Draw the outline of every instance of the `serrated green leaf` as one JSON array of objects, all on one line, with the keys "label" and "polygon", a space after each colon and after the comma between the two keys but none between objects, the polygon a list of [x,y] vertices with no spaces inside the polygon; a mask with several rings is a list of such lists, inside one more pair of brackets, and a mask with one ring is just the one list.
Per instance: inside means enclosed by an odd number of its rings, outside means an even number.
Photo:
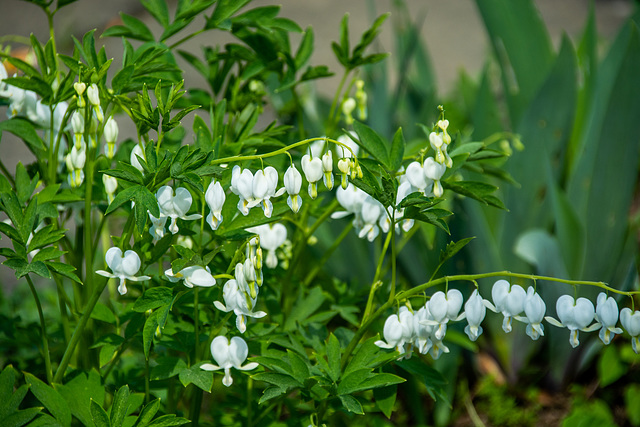
[{"label": "serrated green leaf", "polygon": [[71,279],[77,283],[82,284],[82,282],[79,277],[75,274],[76,268],[68,264],[52,261],[45,261],[45,263],[49,269],[55,272]]},{"label": "serrated green leaf", "polygon": [[341,401],[344,408],[351,412],[358,414],[364,414],[362,406],[358,400],[354,397],[350,395],[338,395]]},{"label": "serrated green leaf", "polygon": [[109,418],[112,425],[118,426],[122,425],[129,406],[129,397],[130,393],[128,385],[124,385],[118,389],[114,396],[114,399],[110,411]]},{"label": "serrated green leaf", "polygon": [[104,170],[100,171],[100,172],[125,181],[131,182],[135,184],[144,185],[144,179],[142,173],[138,169],[131,165],[123,162],[118,162],[117,169],[112,169]]},{"label": "serrated green leaf", "polygon": [[303,387],[304,386],[293,377],[289,375],[280,373],[268,372],[261,372],[263,373],[258,373],[251,376],[252,379],[269,383],[279,387],[280,388],[288,391],[292,389]]},{"label": "serrated green leaf", "polygon": [[213,372],[201,369],[199,365],[194,365],[189,368],[183,370],[179,372],[179,380],[185,387],[192,383],[201,389],[205,391],[210,392],[213,385]]},{"label": "serrated green leaf", "polygon": [[96,427],[111,427],[111,424],[108,415],[102,406],[92,399],[91,400],[90,407],[92,419]]},{"label": "serrated green leaf", "polygon": [[189,369],[186,363],[181,357],[159,357],[156,361],[158,365],[152,367],[150,377],[153,380],[160,380],[167,379],[179,374],[182,370]]},{"label": "serrated green leaf", "polygon": [[292,369],[292,373],[295,379],[302,384],[310,377],[310,373],[308,363],[299,355],[297,353],[290,350],[287,350],[288,359]]},{"label": "serrated green leaf", "polygon": [[336,382],[340,378],[341,370],[341,349],[340,344],[338,340],[332,332],[329,336],[328,341],[326,345],[326,352],[327,356],[328,364],[330,370],[328,373],[333,381]]},{"label": "serrated green leaf", "polygon": [[381,137],[371,128],[361,122],[355,121],[353,125],[356,132],[359,138],[357,143],[361,146],[371,155],[377,160],[390,169],[389,155],[387,145]]},{"label": "serrated green leaf", "polygon": [[178,426],[186,424],[190,422],[190,420],[170,414],[171,415],[166,415],[159,417],[149,424],[148,423],[148,427],[165,427]]},{"label": "serrated green leaf", "polygon": [[376,405],[387,418],[390,418],[395,404],[397,393],[397,385],[393,385],[389,386],[383,387],[373,389],[373,393]]},{"label": "serrated green leaf", "polygon": [[20,410],[14,412],[2,420],[3,427],[19,427],[25,425],[31,421],[34,417],[42,411],[42,407],[33,407],[28,409]]},{"label": "serrated green leaf", "polygon": [[137,299],[133,306],[133,310],[141,313],[151,309],[155,309],[164,305],[172,304],[173,298],[173,292],[171,288],[163,287],[155,287],[145,291],[143,295]]},{"label": "serrated green leaf", "polygon": [[259,402],[260,405],[274,398],[278,397],[283,394],[284,394],[288,391],[287,390],[276,386],[272,386],[268,387],[264,390]]},{"label": "serrated green leaf", "polygon": [[152,401],[145,406],[141,412],[133,426],[134,427],[144,427],[148,425],[156,414],[160,407],[160,400],[159,398]]},{"label": "serrated green leaf", "polygon": [[30,390],[52,415],[63,425],[71,425],[71,413],[68,405],[62,395],[53,388],[49,386],[31,374],[25,373],[25,382],[30,385]]}]

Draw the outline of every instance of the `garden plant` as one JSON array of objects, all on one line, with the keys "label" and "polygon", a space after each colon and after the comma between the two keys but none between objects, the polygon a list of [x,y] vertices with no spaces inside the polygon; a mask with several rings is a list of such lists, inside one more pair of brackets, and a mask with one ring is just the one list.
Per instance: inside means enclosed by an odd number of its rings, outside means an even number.
[{"label": "garden plant", "polygon": [[[348,15],[331,45],[341,70],[313,64],[314,31],[280,15],[280,6],[253,7],[250,0],[140,0],[160,31],[153,31],[139,18],[121,13],[121,22],[100,33],[89,31],[64,52],[59,51],[53,22],[74,0],[29,0],[48,17],[50,37],[44,42],[31,35],[28,58],[12,55],[12,43],[0,47],[0,102],[8,116],[0,122],[3,151],[10,139],[23,142],[36,159],[9,170],[0,157],[0,197],[3,273],[13,269],[19,285],[2,297],[0,425],[170,426],[174,425],[297,426],[446,424],[455,420],[460,401],[474,424],[483,423],[470,397],[476,383],[462,366],[477,353],[489,354],[513,386],[538,378],[537,387],[572,391],[575,401],[562,416],[569,425],[589,418],[603,425],[617,422],[607,404],[620,398],[623,422],[640,426],[638,271],[636,189],[640,140],[640,36],[633,15],[601,59],[592,13],[577,48],[566,36],[556,52],[532,3],[495,0],[477,2],[495,52],[478,80],[463,74],[454,95],[438,95],[417,25],[398,4],[395,15],[381,14],[362,35],[350,35]],[[491,424],[533,425],[536,416],[512,408],[500,413],[508,398],[486,410]],[[578,388],[594,365],[599,386],[618,385],[587,406]],[[185,43],[202,33],[230,33],[232,43],[202,47],[201,53],[183,50]],[[340,80],[334,96],[326,101],[311,90],[317,80],[335,76]],[[391,22],[397,47],[393,56],[378,51],[377,36]],[[180,63],[194,68],[207,84],[204,88],[187,86]],[[99,42],[109,37],[122,39],[122,58],[115,61]],[[135,134],[119,132],[125,122],[134,124]],[[396,79],[388,78],[388,65],[399,71]],[[488,385],[487,401],[500,392]]]}]

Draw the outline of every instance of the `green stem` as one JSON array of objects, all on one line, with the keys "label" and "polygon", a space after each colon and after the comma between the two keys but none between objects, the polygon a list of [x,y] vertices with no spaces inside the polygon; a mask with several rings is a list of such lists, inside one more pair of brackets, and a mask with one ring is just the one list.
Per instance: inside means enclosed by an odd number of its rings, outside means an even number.
[{"label": "green stem", "polygon": [[102,283],[101,283],[95,288],[91,298],[84,308],[84,311],[76,327],[58,368],[54,377],[53,381],[57,383],[61,382],[69,362],[82,335],[84,329],[91,315],[91,314],[103,291],[106,286],[108,280],[105,277]]},{"label": "green stem", "polygon": [[41,334],[43,349],[43,356],[45,363],[45,367],[47,378],[48,383],[52,384],[53,375],[52,373],[51,362],[48,343],[48,338],[46,330],[45,321],[43,313],[41,304],[34,285],[29,275],[28,274],[25,276],[35,301],[39,317],[41,329]]},{"label": "green stem", "polygon": [[93,292],[93,272],[94,249],[92,227],[92,194],[94,174],[93,159],[95,153],[95,149],[91,147],[88,141],[87,146],[88,156],[87,154],[86,166],[84,212],[84,236],[85,240],[84,244],[85,252],[85,276],[84,283],[87,293]]},{"label": "green stem", "polygon": [[206,29],[201,29],[184,37],[176,42],[169,46],[168,50],[172,50],[178,46],[189,40],[194,37],[206,31]]},{"label": "green stem", "polygon": [[148,358],[145,358],[145,374],[144,372],[145,378],[144,377],[145,383],[145,404],[148,404],[150,401],[150,371],[149,362]]},{"label": "green stem", "polygon": [[194,288],[194,331],[195,335],[194,346],[194,361],[198,362],[199,358],[199,309],[198,304],[199,306],[199,302],[198,293],[199,289],[196,285]]}]

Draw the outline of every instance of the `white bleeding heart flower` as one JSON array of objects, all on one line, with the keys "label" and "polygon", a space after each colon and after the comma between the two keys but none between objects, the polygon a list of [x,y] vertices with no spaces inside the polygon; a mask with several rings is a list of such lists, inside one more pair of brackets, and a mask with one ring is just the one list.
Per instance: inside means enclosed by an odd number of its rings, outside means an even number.
[{"label": "white bleeding heart flower", "polygon": [[104,174],[103,173],[102,178],[103,183],[105,190],[105,191],[108,197],[108,202],[110,203],[113,201],[115,192],[118,186],[118,183],[117,178]]},{"label": "white bleeding heart flower", "polygon": [[284,187],[288,195],[287,203],[288,205],[294,213],[297,213],[301,207],[302,201],[301,197],[299,195],[301,189],[302,183],[302,176],[293,163],[287,170],[284,175],[283,179],[284,183]]},{"label": "white bleeding heart flower", "polygon": [[536,293],[533,287],[529,287],[527,290],[527,294],[524,303],[524,307],[525,317],[517,316],[514,318],[527,324],[526,330],[526,334],[534,340],[538,340],[540,336],[544,336],[544,328],[541,323],[544,318],[546,309],[546,305],[538,293]]},{"label": "white bleeding heart flower", "polygon": [[560,321],[550,316],[546,316],[545,320],[551,324],[558,327],[567,327],[570,331],[570,336],[569,341],[573,349],[579,345],[578,334],[579,331],[589,332],[599,328],[600,324],[596,323],[591,326],[589,326],[595,315],[595,310],[593,304],[590,300],[581,297],[576,300],[572,297],[568,295],[563,295],[556,301],[556,311]]},{"label": "white bleeding heart flower", "polygon": [[383,335],[386,341],[379,340],[375,342],[375,345],[381,348],[390,349],[395,348],[400,354],[408,353],[407,358],[410,357],[411,347],[415,338],[413,314],[404,306],[400,308],[398,315],[390,315],[385,322],[383,329]]},{"label": "white bleeding heart flower", "polygon": [[414,325],[415,342],[420,353],[425,354],[432,348],[432,338],[436,322],[430,312],[427,303],[425,306],[421,307],[418,311],[414,313],[413,319]]},{"label": "white bleeding heart flower", "polygon": [[623,332],[620,328],[616,327],[619,315],[619,311],[618,306],[614,298],[610,297],[607,297],[605,293],[601,292],[597,298],[596,313],[595,315],[596,321],[602,325],[599,335],[600,338],[605,345],[609,344],[614,336]]},{"label": "white bleeding heart flower", "polygon": [[446,333],[447,327],[446,325],[450,319],[452,321],[458,320],[458,316],[463,302],[463,297],[460,291],[456,289],[449,289],[446,295],[441,291],[436,292],[426,304],[429,312],[433,318],[432,322],[434,322],[433,326],[435,327],[434,336],[435,340],[442,341]]},{"label": "white bleeding heart flower", "polygon": [[323,178],[323,165],[322,161],[319,157],[315,157],[311,158],[309,154],[307,154],[302,157],[301,161],[301,165],[306,179],[309,183],[308,191],[311,198],[314,199],[317,197],[317,181]]},{"label": "white bleeding heart flower", "polygon": [[423,168],[425,177],[433,182],[433,194],[437,197],[441,197],[444,191],[440,180],[446,170],[446,166],[435,161],[432,157],[428,157],[424,162]]},{"label": "white bleeding heart flower", "polygon": [[496,312],[504,314],[503,329],[507,334],[512,331],[512,318],[518,315],[524,311],[524,304],[526,297],[526,293],[522,287],[518,285],[511,286],[506,280],[499,280],[494,283],[492,290],[492,298],[495,306],[489,306],[489,308]]},{"label": "white bleeding heart flower", "polygon": [[201,365],[201,369],[211,371],[223,369],[225,373],[222,383],[229,388],[233,382],[230,371],[231,368],[242,370],[252,370],[258,367],[258,363],[254,362],[242,366],[248,355],[248,347],[245,341],[239,337],[232,337],[230,341],[224,336],[218,336],[211,342],[211,350],[212,356],[218,365],[206,363]]},{"label": "white bleeding heart flower", "polygon": [[112,273],[102,270],[97,270],[96,273],[105,277],[120,279],[120,284],[118,287],[118,292],[122,295],[126,294],[127,290],[126,285],[126,281],[140,281],[149,280],[151,277],[144,275],[140,276],[136,276],[141,266],[141,262],[137,253],[131,250],[128,250],[123,254],[121,249],[117,247],[112,247],[105,253],[105,260]]},{"label": "white bleeding heart flower", "polygon": [[360,214],[363,224],[358,234],[359,238],[363,238],[365,237],[372,243],[379,234],[378,222],[381,215],[387,215],[382,204],[369,195],[368,194],[362,203]]},{"label": "white bleeding heart flower", "polygon": [[226,282],[223,288],[223,297],[225,305],[218,301],[214,301],[214,306],[220,310],[226,312],[233,311],[236,316],[236,326],[241,333],[246,332],[246,317],[260,318],[265,317],[267,313],[263,311],[253,311],[253,306],[255,308],[256,298],[251,299],[251,298],[238,284],[236,280],[232,279]]},{"label": "white bleeding heart flower", "polygon": [[211,287],[216,285],[216,280],[211,274],[209,267],[205,268],[197,265],[187,267],[174,274],[171,268],[170,268],[165,271],[165,276],[173,283],[183,279],[185,287],[192,288],[195,286],[200,287]]},{"label": "white bleeding heart flower", "polygon": [[405,176],[408,182],[415,188],[423,194],[431,192],[432,181],[427,181],[422,165],[416,161],[409,164],[406,169]]},{"label": "white bleeding heart flower", "polygon": [[328,190],[332,190],[334,183],[334,178],[332,173],[333,169],[332,151],[328,150],[322,157],[323,175],[323,181],[325,186]]},{"label": "white bleeding heart flower", "polygon": [[252,188],[253,197],[257,203],[260,203],[266,217],[270,219],[273,209],[273,207],[270,198],[276,196],[276,189],[278,181],[278,174],[275,168],[269,166],[261,170],[257,171],[253,177]]},{"label": "white bleeding heart flower", "polygon": [[224,203],[226,199],[226,195],[220,183],[214,180],[208,187],[205,193],[205,200],[211,212],[207,215],[206,221],[214,231],[216,231],[223,219],[222,210]]},{"label": "white bleeding heart flower", "polygon": [[169,186],[163,186],[157,191],[156,196],[160,210],[161,216],[165,216],[172,219],[169,229],[175,235],[179,230],[177,223],[178,218],[185,220],[193,220],[201,218],[201,214],[196,214],[186,215],[192,204],[192,197],[189,191],[185,187],[180,187],[175,190],[175,195],[173,189]]},{"label": "white bleeding heart flower", "polygon": [[282,223],[272,223],[253,227],[246,229],[247,231],[258,234],[260,247],[267,251],[266,262],[267,267],[272,268],[277,267],[278,261],[276,254],[276,250],[284,244],[287,238],[287,229]]},{"label": "white bleeding heart flower", "polygon": [[463,329],[471,341],[476,341],[483,331],[481,324],[485,317],[486,313],[486,303],[488,302],[481,297],[477,289],[476,288],[465,304],[465,316],[469,324]]},{"label": "white bleeding heart flower", "polygon": [[255,200],[253,192],[253,183],[254,177],[252,172],[248,169],[243,170],[237,165],[232,169],[231,190],[234,194],[239,195],[239,201],[237,206],[241,213],[246,216],[249,213],[250,209],[260,203],[260,200]]},{"label": "white bleeding heart flower", "polygon": [[633,351],[637,354],[640,352],[640,342],[638,336],[640,336],[640,311],[637,310],[633,312],[630,308],[623,308],[620,313],[620,321],[623,327],[631,337]]}]

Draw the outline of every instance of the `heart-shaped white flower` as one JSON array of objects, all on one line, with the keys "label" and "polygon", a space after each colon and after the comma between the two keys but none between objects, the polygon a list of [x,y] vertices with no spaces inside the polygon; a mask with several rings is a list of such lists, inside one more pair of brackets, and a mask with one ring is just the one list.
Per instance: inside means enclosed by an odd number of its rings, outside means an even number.
[{"label": "heart-shaped white flower", "polygon": [[140,281],[149,280],[151,277],[145,275],[141,276],[135,276],[139,271],[141,264],[140,258],[137,253],[131,250],[128,250],[123,254],[121,249],[117,247],[112,247],[105,253],[105,260],[112,273],[102,270],[97,270],[96,273],[106,277],[120,279],[120,284],[117,291],[122,295],[126,294],[127,290],[126,285],[126,281]]},{"label": "heart-shaped white flower", "polygon": [[225,374],[222,383],[228,387],[234,382],[229,371],[232,367],[239,370],[252,370],[258,367],[258,363],[254,362],[241,366],[246,359],[248,354],[248,347],[245,341],[239,337],[232,337],[230,341],[224,336],[218,336],[211,342],[211,350],[212,356],[218,365],[206,363],[201,365],[201,369],[209,371],[224,369]]}]

